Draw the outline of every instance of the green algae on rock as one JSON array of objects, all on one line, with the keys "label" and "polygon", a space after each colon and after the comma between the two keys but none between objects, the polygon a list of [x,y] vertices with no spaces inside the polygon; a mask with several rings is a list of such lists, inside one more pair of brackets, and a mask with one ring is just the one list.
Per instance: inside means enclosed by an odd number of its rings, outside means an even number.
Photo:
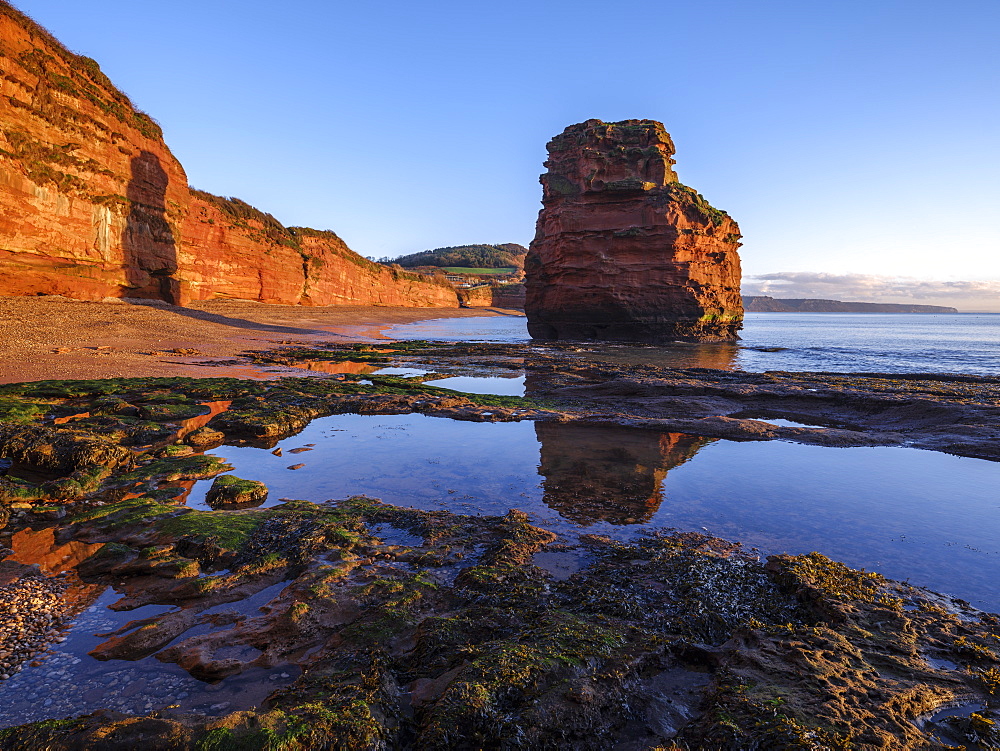
[{"label": "green algae on rock", "polygon": [[[57,499],[68,502],[114,500],[129,492],[154,493],[159,482],[210,477],[232,468],[211,456],[185,456],[188,449],[174,445],[178,438],[200,449],[230,441],[270,447],[282,438],[298,432],[316,417],[339,413],[396,414],[419,411],[472,420],[517,420],[544,414],[537,403],[516,398],[467,395],[392,376],[377,376],[371,385],[304,378],[268,383],[227,379],[153,378],[38,382],[0,386],[0,398],[14,404],[22,400],[31,407],[17,411],[16,420],[0,420],[0,458],[12,459],[16,470],[0,478],[0,507]],[[209,422],[194,429],[184,427],[192,418]],[[220,405],[216,414],[206,405]]]},{"label": "green algae on rock", "polygon": [[262,482],[242,479],[232,475],[223,475],[216,478],[206,497],[206,501],[212,508],[234,508],[261,505],[267,497],[268,491],[267,486]]}]

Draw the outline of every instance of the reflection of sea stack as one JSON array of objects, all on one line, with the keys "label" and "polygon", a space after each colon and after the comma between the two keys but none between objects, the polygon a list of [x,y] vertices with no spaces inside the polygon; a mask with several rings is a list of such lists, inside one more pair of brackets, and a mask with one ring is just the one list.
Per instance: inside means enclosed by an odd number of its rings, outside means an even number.
[{"label": "reflection of sea stack", "polygon": [[548,144],[547,174],[542,175],[543,206],[525,264],[527,292],[525,309],[531,336],[537,339],[585,339],[653,342],[735,340],[742,324],[743,310],[740,296],[739,227],[726,213],[712,207],[695,191],[679,183],[673,168],[674,145],[661,124],[650,120],[631,120],[614,123],[591,120],[568,128]]},{"label": "reflection of sea stack", "polygon": [[540,473],[543,477],[544,503],[570,520],[584,524],[605,521],[615,524],[648,522],[662,503],[662,483],[668,471],[692,458],[701,447],[713,439],[674,433],[663,433],[641,429],[539,422],[534,425],[541,447]]}]

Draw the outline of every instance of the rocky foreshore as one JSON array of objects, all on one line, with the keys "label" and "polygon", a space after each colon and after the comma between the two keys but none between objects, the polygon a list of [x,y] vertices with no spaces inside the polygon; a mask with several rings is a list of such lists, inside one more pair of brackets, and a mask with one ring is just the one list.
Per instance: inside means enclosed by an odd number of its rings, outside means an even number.
[{"label": "rocky foreshore", "polygon": [[[557,535],[516,509],[503,516],[411,509],[361,497],[319,503],[273,498],[231,479],[232,492],[253,490],[238,509],[207,510],[184,505],[186,483],[231,472],[227,463],[201,451],[220,442],[269,449],[325,414],[422,414],[467,421],[682,426],[694,434],[839,445],[913,445],[995,460],[1000,380],[974,377],[745,373],[594,362],[570,345],[436,345],[418,342],[288,349],[245,354],[244,362],[287,369],[307,363],[361,363],[354,372],[267,381],[167,378],[34,382],[0,387],[0,456],[13,462],[0,479],[0,546],[6,546],[0,650],[10,671],[49,645],[55,678],[22,679],[37,700],[28,724],[0,729],[0,748],[385,748],[854,749],[999,747],[1000,619],[947,596],[845,566],[817,553],[767,557],[703,532],[649,532],[629,542],[591,534]],[[86,598],[64,596],[70,580],[93,590],[116,589],[115,614],[152,607],[110,624],[79,656],[55,649]],[[442,376],[526,371],[528,397],[476,395],[437,388]],[[95,658],[129,671],[75,676],[76,662]],[[379,375],[360,367],[391,365],[429,371],[421,376]],[[808,430],[765,423],[762,415],[828,423]],[[44,707],[46,685],[78,686]]]}]

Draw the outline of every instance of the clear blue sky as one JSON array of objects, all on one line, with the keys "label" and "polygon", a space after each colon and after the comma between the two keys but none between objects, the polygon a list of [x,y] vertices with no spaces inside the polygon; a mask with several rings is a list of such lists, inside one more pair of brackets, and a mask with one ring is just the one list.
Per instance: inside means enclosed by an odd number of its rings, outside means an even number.
[{"label": "clear blue sky", "polygon": [[287,223],[333,229],[365,256],[392,256],[438,246],[482,242],[528,242],[533,234],[545,142],[566,126],[589,118],[662,120],[675,139],[679,177],[736,218],[745,234],[743,261],[748,291],[825,289],[834,296],[888,293],[886,276],[935,281],[938,288],[895,279],[894,300],[920,293],[926,303],[960,290],[978,297],[964,308],[1000,310],[1000,58],[1000,4],[995,0],[840,0],[824,3],[795,0],[665,0],[643,3],[542,0],[397,2],[177,0],[168,3],[125,0],[13,0],[72,49],[96,59],[115,82],[159,122],[194,187],[243,198]]}]

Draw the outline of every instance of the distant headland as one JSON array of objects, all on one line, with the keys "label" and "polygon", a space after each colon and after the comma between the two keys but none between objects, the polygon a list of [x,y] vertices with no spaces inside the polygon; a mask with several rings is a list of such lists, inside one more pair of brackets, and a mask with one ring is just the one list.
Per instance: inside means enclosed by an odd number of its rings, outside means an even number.
[{"label": "distant headland", "polygon": [[928,305],[857,302],[849,302],[834,300],[801,298],[785,299],[778,299],[767,296],[743,296],[743,304],[745,312],[816,312],[877,313],[915,313],[934,314],[959,313],[955,307]]}]

